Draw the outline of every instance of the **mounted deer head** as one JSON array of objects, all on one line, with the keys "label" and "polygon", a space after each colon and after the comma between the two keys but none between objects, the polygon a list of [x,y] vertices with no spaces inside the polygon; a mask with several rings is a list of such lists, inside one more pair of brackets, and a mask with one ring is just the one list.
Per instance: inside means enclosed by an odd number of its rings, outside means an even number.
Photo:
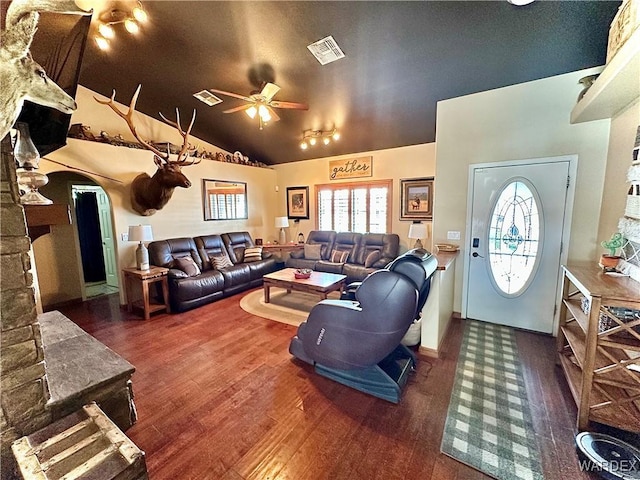
[{"label": "mounted deer head", "polygon": [[167,144],[167,152],[162,152],[154,146],[140,137],[133,121],[133,114],[141,86],[139,84],[132,98],[127,112],[122,112],[115,104],[115,89],[109,100],[100,100],[94,97],[97,102],[109,106],[112,110],[126,121],[131,132],[139,143],[146,149],[154,153],[154,161],[158,169],[152,177],[145,173],[138,175],[131,184],[131,199],[132,207],[135,211],[144,216],[151,216],[164,207],[171,197],[175,187],[189,188],[192,184],[181,171],[181,167],[200,163],[193,156],[189,162],[189,154],[195,149],[189,145],[188,138],[195,121],[196,113],[194,109],[191,121],[186,132],[181,128],[179,112],[176,107],[176,121],[170,121],[160,112],[160,116],[165,123],[176,128],[183,138],[183,144],[175,160],[170,160],[170,148]]},{"label": "mounted deer head", "polygon": [[25,99],[46,106],[54,108],[64,113],[72,113],[76,108],[76,102],[47,76],[43,68],[31,58],[29,51],[36,29],[39,17],[38,12],[54,12],[86,15],[90,13],[78,8],[73,0],[13,0],[7,10],[5,29],[2,33],[2,43],[0,47],[0,102],[0,139],[6,135],[17,119]]}]

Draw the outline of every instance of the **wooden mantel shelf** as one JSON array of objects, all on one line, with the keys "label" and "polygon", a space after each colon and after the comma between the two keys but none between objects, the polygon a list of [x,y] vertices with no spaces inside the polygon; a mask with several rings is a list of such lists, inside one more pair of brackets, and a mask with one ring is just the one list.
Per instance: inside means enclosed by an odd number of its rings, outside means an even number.
[{"label": "wooden mantel shelf", "polygon": [[52,225],[71,225],[70,209],[69,205],[63,204],[52,204],[50,205],[24,205],[26,219],[28,232],[32,242],[41,236],[50,233]]}]

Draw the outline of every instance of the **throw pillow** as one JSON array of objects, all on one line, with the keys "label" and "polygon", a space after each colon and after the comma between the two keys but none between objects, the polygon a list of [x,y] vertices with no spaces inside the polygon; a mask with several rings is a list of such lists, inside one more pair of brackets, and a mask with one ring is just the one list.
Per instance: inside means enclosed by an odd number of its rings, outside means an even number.
[{"label": "throw pillow", "polygon": [[244,262],[252,262],[261,261],[262,259],[262,247],[249,247],[244,249]]},{"label": "throw pillow", "polygon": [[233,264],[226,253],[221,253],[214,255],[210,256],[210,261],[213,268],[219,270],[228,267],[233,266]]},{"label": "throw pillow", "polygon": [[347,260],[349,255],[349,252],[336,250],[332,250],[332,253],[330,258],[330,262],[337,263],[346,263]]},{"label": "throw pillow", "polygon": [[193,259],[190,257],[181,257],[173,260],[173,268],[180,270],[190,277],[198,275],[201,273],[200,269]]},{"label": "throw pillow", "polygon": [[322,244],[304,244],[304,255],[305,259],[316,260],[321,260],[321,250]]},{"label": "throw pillow", "polygon": [[381,252],[377,250],[374,250],[367,255],[365,259],[364,265],[367,269],[368,268],[372,267],[382,256]]}]

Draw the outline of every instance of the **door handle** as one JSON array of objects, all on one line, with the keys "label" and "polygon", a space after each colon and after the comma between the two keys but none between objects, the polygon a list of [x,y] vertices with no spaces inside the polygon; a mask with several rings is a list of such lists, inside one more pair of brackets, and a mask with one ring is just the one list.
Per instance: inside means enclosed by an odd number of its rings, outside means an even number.
[{"label": "door handle", "polygon": [[473,251],[472,256],[475,258],[479,257],[480,258],[484,258],[484,257],[480,255],[476,252],[474,252]]}]

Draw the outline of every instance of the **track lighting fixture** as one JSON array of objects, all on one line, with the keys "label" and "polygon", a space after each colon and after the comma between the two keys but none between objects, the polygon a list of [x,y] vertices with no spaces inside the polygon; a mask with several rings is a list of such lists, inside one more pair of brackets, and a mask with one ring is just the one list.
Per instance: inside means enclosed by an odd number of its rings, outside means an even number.
[{"label": "track lighting fixture", "polygon": [[324,130],[307,130],[303,132],[303,139],[300,144],[300,149],[306,150],[310,146],[315,146],[320,140],[325,145],[329,145],[332,141],[336,141],[340,139],[340,135],[336,128],[331,129],[333,130],[322,131]]},{"label": "track lighting fixture", "polygon": [[136,5],[132,10],[128,11],[117,8],[115,8],[102,12],[98,17],[99,24],[98,27],[98,33],[95,37],[95,42],[101,50],[108,50],[110,46],[109,40],[115,39],[115,31],[114,26],[122,24],[127,32],[133,34],[137,34],[140,29],[140,24],[144,23],[148,20],[148,16],[139,0]]}]

